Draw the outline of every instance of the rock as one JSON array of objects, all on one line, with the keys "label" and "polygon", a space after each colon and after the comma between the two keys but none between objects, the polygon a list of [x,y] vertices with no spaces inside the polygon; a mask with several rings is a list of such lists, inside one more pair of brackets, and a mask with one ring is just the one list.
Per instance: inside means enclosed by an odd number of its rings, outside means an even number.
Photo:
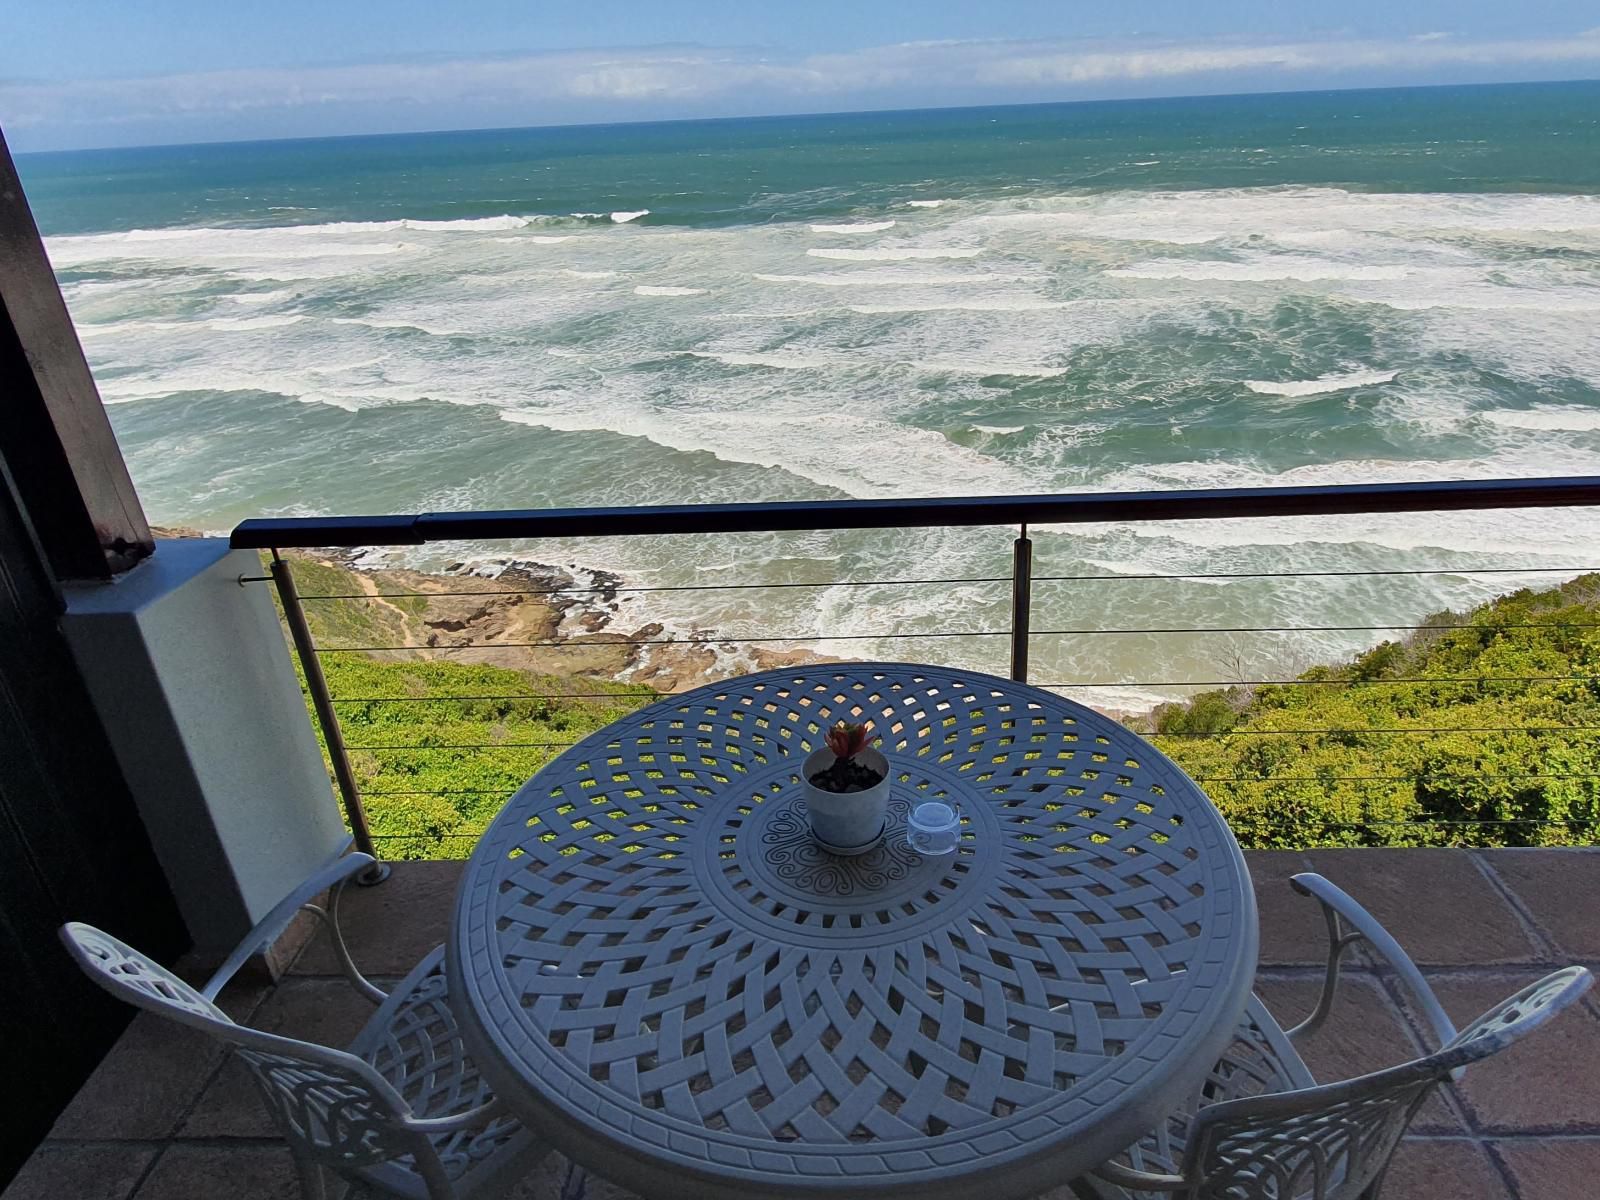
[{"label": "rock", "polygon": [[337,600],[306,606],[319,643],[406,647],[369,652],[384,660],[425,659],[494,665],[550,675],[628,680],[673,693],[755,670],[776,669],[841,660],[800,647],[742,646],[715,629],[696,628],[674,635],[661,621],[644,621],[625,633],[617,629],[620,605],[641,597],[619,594],[626,581],[612,572],[587,572],[526,560],[499,559],[474,565],[458,559],[436,574],[395,567],[371,568],[360,550],[287,551],[288,558],[337,572],[339,577],[318,579],[315,592],[365,594],[368,599]]}]

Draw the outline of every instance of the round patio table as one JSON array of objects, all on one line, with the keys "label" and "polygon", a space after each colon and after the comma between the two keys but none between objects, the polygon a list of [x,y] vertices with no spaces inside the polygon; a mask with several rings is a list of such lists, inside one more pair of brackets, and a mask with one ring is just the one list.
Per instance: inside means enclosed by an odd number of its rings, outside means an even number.
[{"label": "round patio table", "polygon": [[[1200,789],[1150,744],[1095,711],[1043,691],[987,675],[904,664],[823,664],[748,676],[663,699],[575,744],[516,793],[476,848],[461,885],[448,948],[453,1002],[479,1066],[516,1115],[571,1158],[652,1200],[777,1197],[1021,1198],[1074,1179],[1140,1137],[1198,1088],[1244,1013],[1258,940],[1253,895],[1237,842]],[[894,774],[888,833],[880,848],[851,860],[824,853],[809,837],[798,767],[836,719],[872,720]],[[963,817],[957,851],[923,858],[904,841],[909,806],[926,798],[956,803]]]}]

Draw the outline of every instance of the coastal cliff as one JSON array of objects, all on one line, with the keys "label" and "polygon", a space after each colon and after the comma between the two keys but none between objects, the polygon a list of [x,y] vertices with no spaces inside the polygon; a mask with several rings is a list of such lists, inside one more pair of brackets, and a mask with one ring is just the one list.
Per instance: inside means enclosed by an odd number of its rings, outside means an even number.
[{"label": "coastal cliff", "polygon": [[[803,649],[740,645],[720,638],[714,629],[674,630],[639,613],[646,603],[615,575],[509,558],[471,564],[453,562],[438,573],[361,565],[359,552],[286,550],[316,643],[325,650],[351,649],[379,661],[442,661],[504,668],[548,676],[644,684],[656,692],[674,693],[744,673],[838,659]],[[168,527],[156,531],[162,537],[201,536],[192,528]]]}]

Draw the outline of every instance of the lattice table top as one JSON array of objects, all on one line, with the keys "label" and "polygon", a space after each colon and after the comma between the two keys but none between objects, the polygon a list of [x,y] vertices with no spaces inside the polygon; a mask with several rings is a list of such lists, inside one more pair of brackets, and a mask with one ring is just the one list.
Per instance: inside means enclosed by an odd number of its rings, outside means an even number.
[{"label": "lattice table top", "polygon": [[[663,700],[598,732],[561,755],[515,795],[476,849],[459,897],[450,956],[465,1027],[490,1081],[534,1128],[599,1171],[652,1197],[844,1195],[1019,1196],[1074,1177],[1139,1137],[1206,1072],[1245,1007],[1256,956],[1255,909],[1243,859],[1224,822],[1197,787],[1151,745],[1102,715],[1048,693],[985,675],[897,664],[830,664],[749,676]],[[895,776],[888,839],[856,860],[830,857],[810,842],[798,766],[840,716],[873,720]],[[915,800],[954,800],[964,816],[956,854],[925,859],[904,845],[904,817]]]}]

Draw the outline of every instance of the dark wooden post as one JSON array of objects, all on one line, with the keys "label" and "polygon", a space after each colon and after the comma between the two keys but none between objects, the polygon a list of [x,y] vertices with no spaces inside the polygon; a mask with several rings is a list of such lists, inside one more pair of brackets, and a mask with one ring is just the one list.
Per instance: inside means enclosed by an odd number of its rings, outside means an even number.
[{"label": "dark wooden post", "polygon": [[15,486],[57,579],[104,579],[130,567],[153,550],[152,535],[88,367],[4,139],[0,133],[0,317],[0,384],[0,450],[10,467]]}]

